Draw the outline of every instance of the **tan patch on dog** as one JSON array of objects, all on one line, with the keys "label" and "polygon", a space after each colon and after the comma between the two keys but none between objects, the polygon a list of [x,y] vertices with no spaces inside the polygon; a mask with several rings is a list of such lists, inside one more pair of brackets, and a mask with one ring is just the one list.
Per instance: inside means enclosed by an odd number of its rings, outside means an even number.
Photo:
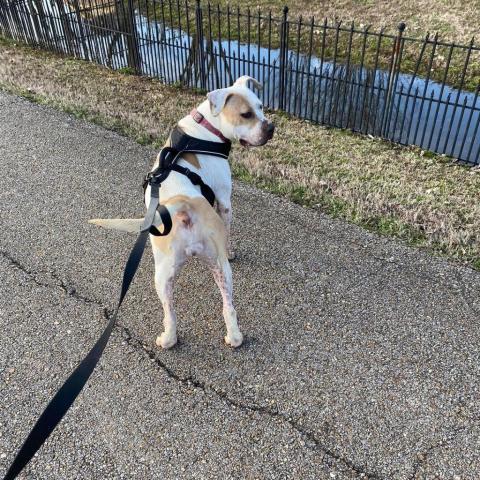
[{"label": "tan patch on dog", "polygon": [[165,205],[176,205],[177,212],[172,219],[172,231],[166,236],[160,237],[152,236],[151,240],[160,250],[166,254],[172,249],[171,245],[175,238],[176,231],[180,228],[199,229],[198,234],[204,242],[210,245],[216,253],[217,258],[220,265],[227,259],[226,237],[226,232],[224,223],[216,212],[210,205],[206,199],[202,197],[191,198],[183,195],[177,195],[165,202]]},{"label": "tan patch on dog", "polygon": [[[226,100],[224,108],[222,113],[226,118],[229,123],[236,126],[241,125],[248,125],[252,128],[259,120],[256,115],[254,109],[246,99],[241,95],[235,93],[229,95]],[[248,112],[252,112],[252,118],[245,118],[241,115]]]},{"label": "tan patch on dog", "polygon": [[183,155],[182,153],[182,158],[193,166],[198,169],[201,169],[201,166],[198,160],[196,155],[192,153],[184,153]]}]

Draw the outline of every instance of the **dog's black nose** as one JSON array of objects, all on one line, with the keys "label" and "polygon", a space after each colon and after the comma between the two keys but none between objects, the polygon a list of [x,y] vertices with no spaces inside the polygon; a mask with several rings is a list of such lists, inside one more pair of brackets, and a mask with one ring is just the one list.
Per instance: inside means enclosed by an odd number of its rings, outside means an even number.
[{"label": "dog's black nose", "polygon": [[271,123],[268,123],[266,131],[268,132],[266,133],[273,135],[275,127],[273,123],[269,122]]}]

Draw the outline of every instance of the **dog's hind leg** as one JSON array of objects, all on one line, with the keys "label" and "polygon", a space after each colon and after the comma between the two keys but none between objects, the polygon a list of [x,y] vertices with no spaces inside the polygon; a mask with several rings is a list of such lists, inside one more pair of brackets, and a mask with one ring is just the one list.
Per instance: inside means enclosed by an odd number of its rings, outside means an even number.
[{"label": "dog's hind leg", "polygon": [[226,201],[217,200],[217,211],[223,222],[225,226],[226,232],[227,248],[228,260],[234,260],[236,255],[232,246],[231,239],[231,231],[232,213],[232,209],[230,201],[226,202]]},{"label": "dog's hind leg", "polygon": [[241,345],[243,341],[243,336],[238,327],[236,310],[233,305],[233,296],[232,273],[231,268],[228,261],[226,259],[221,266],[217,265],[211,267],[215,281],[221,293],[223,301],[223,314],[226,326],[227,334],[225,337],[225,342],[232,347],[237,347]]},{"label": "dog's hind leg", "polygon": [[176,315],[173,303],[173,290],[175,278],[184,263],[177,263],[174,257],[166,256],[162,258],[162,255],[154,251],[155,261],[155,285],[157,293],[162,303],[164,314],[163,322],[164,326],[164,332],[156,338],[156,344],[165,349],[171,348],[177,343],[176,324]]}]

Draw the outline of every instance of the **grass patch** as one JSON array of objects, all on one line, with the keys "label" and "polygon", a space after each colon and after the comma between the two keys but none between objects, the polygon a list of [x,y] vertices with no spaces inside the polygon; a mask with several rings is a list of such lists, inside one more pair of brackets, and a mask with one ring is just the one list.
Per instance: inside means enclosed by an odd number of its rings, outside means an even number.
[{"label": "grass patch", "polygon": [[[232,167],[236,177],[299,203],[362,226],[378,233],[403,239],[413,245],[425,247],[480,269],[480,169],[463,167],[430,152],[423,154],[419,149],[395,146],[387,142],[316,125],[273,112],[270,116],[276,124],[276,137],[267,146],[260,149],[243,149],[237,145],[232,152]],[[112,71],[87,62],[73,60],[0,40],[0,87],[34,101],[59,108],[83,119],[97,123],[133,138],[140,143],[160,147],[177,121],[204,99],[204,94],[166,86],[157,81]]]}]

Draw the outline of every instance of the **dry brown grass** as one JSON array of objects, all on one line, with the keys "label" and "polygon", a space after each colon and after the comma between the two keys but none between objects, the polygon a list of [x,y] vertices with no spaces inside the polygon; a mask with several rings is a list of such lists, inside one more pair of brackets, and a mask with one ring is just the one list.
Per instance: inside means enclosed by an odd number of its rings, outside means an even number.
[{"label": "dry brown grass", "polygon": [[[246,150],[235,147],[232,162],[237,176],[309,205],[314,205],[328,212],[382,233],[396,236],[418,245],[426,246],[480,268],[480,170],[456,166],[441,158],[422,156],[420,150],[392,146],[388,143],[317,126],[279,114],[271,114],[278,128],[273,142],[265,148]],[[50,54],[0,41],[0,86],[14,92],[23,94],[36,101],[50,104],[123,132],[143,143],[162,144],[173,125],[204,97],[194,93],[165,86],[155,81],[122,74],[85,62],[70,60]]]},{"label": "dry brown grass", "polygon": [[374,30],[384,27],[393,32],[401,21],[406,22],[407,26],[406,34],[413,37],[424,36],[428,32],[439,32],[442,39],[463,43],[468,43],[473,36],[480,36],[480,0],[406,0],[395,1],[385,0],[380,1],[366,0],[338,0],[334,2],[326,0],[298,0],[291,2],[280,0],[259,0],[252,2],[248,0],[235,0],[231,3],[227,0],[218,0],[221,5],[231,4],[243,7],[260,8],[264,10],[272,9],[278,16],[286,3],[290,8],[290,15],[294,17],[301,15],[305,18],[313,16],[318,19],[328,18],[341,20],[347,22],[355,21],[357,25],[371,25]]}]

